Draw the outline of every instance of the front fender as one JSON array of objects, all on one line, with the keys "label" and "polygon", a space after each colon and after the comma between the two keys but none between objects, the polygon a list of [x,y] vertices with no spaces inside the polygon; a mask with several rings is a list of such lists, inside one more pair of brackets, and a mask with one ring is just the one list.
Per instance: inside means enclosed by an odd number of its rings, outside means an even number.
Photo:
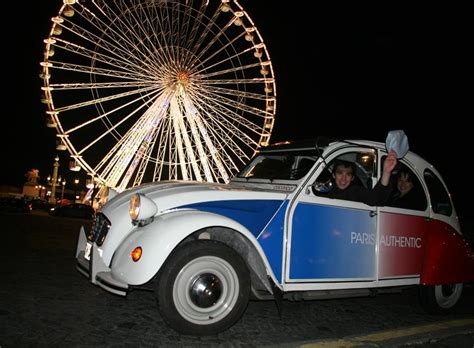
[{"label": "front fender", "polygon": [[[170,254],[180,242],[194,232],[209,227],[213,227],[217,226],[224,227],[234,230],[242,234],[252,242],[258,249],[260,254],[263,255],[263,251],[253,235],[242,225],[233,220],[223,216],[212,213],[194,210],[177,210],[155,217],[153,222],[145,226],[135,228],[121,244],[113,257],[111,267],[113,278],[120,280],[130,285],[141,285],[147,282],[154,277]],[[142,248],[142,256],[138,262],[134,262],[131,257],[131,251],[139,246]],[[268,268],[268,265],[266,258],[265,262]]]}]

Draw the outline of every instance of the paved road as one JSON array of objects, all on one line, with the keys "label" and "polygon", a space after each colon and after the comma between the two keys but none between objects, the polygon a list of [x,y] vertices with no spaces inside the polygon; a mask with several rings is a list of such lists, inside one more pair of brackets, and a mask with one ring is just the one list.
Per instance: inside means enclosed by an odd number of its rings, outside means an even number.
[{"label": "paved road", "polygon": [[[168,328],[157,313],[153,292],[132,291],[127,298],[118,297],[88,283],[86,279],[74,269],[74,250],[79,225],[85,221],[36,214],[20,215],[0,213],[0,221],[3,251],[0,255],[0,273],[2,285],[0,289],[0,347],[15,346],[101,346],[118,347],[141,346],[192,347],[232,347],[361,346],[403,346],[407,341],[404,337],[411,336],[410,342],[422,342],[426,346],[438,346],[474,347],[474,287],[467,288],[456,313],[445,317],[429,316],[419,307],[415,291],[410,290],[400,294],[383,295],[372,298],[298,302],[283,302],[283,318],[278,317],[276,307],[273,302],[251,302],[242,320],[229,330],[216,336],[204,337],[183,336]],[[443,326],[451,325],[450,330],[442,330]],[[443,338],[450,331],[449,337]]]}]

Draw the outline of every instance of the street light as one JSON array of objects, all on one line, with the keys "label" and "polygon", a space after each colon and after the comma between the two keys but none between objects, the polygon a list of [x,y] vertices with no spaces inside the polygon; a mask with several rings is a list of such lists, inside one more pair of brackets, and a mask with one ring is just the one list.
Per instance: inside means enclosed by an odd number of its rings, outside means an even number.
[{"label": "street light", "polygon": [[61,204],[63,204],[64,192],[65,187],[66,183],[66,180],[63,180],[62,183],[61,198]]},{"label": "street light", "polygon": [[56,196],[55,198],[56,191],[56,187],[58,180],[59,157],[57,155],[55,158],[55,161],[53,165],[53,174],[51,184],[51,196],[49,200],[50,203],[56,203]]},{"label": "street light", "polygon": [[74,202],[76,202],[77,198],[77,186],[79,183],[79,179],[75,178],[77,179],[74,179],[75,188],[74,195]]}]

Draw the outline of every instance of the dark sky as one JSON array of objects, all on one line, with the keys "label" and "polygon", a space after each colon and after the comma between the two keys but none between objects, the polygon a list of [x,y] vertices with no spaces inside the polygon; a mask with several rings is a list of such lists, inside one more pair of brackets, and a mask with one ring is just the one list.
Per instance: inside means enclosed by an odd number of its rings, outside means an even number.
[{"label": "dark sky", "polygon": [[[472,35],[468,28],[468,8],[456,8],[452,5],[420,7],[330,7],[315,4],[311,1],[295,2],[291,6],[282,1],[240,0],[241,4],[255,22],[267,45],[273,64],[277,81],[278,110],[272,141],[309,138],[319,135],[326,135],[384,141],[386,133],[392,129],[403,129],[408,134],[411,149],[432,163],[443,175],[455,199],[459,201],[458,210],[466,210],[468,199],[474,190],[470,187],[468,165],[461,162],[468,153],[468,140],[473,134],[467,124],[472,115],[472,107],[469,102],[472,98]],[[42,41],[47,35],[51,17],[56,14],[61,2],[54,0],[41,0],[28,3],[28,11],[21,7],[10,13],[21,13],[21,25],[4,26],[4,80],[2,149],[5,157],[0,184],[21,184],[27,171],[34,167],[40,169],[40,175],[46,177],[52,170],[53,159],[56,155],[54,130],[46,128],[43,120],[44,108],[40,101],[39,63],[42,59]],[[21,2],[15,2],[15,6],[26,6]],[[64,166],[68,163],[64,154]]]}]

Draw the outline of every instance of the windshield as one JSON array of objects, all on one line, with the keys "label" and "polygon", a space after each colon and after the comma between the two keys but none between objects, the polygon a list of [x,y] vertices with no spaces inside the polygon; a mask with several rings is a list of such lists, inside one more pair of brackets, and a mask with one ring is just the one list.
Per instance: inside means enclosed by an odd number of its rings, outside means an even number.
[{"label": "windshield", "polygon": [[245,167],[240,172],[236,178],[257,179],[282,180],[298,180],[305,176],[308,173],[315,163],[318,157],[313,150],[301,151],[293,151],[260,153]]}]

